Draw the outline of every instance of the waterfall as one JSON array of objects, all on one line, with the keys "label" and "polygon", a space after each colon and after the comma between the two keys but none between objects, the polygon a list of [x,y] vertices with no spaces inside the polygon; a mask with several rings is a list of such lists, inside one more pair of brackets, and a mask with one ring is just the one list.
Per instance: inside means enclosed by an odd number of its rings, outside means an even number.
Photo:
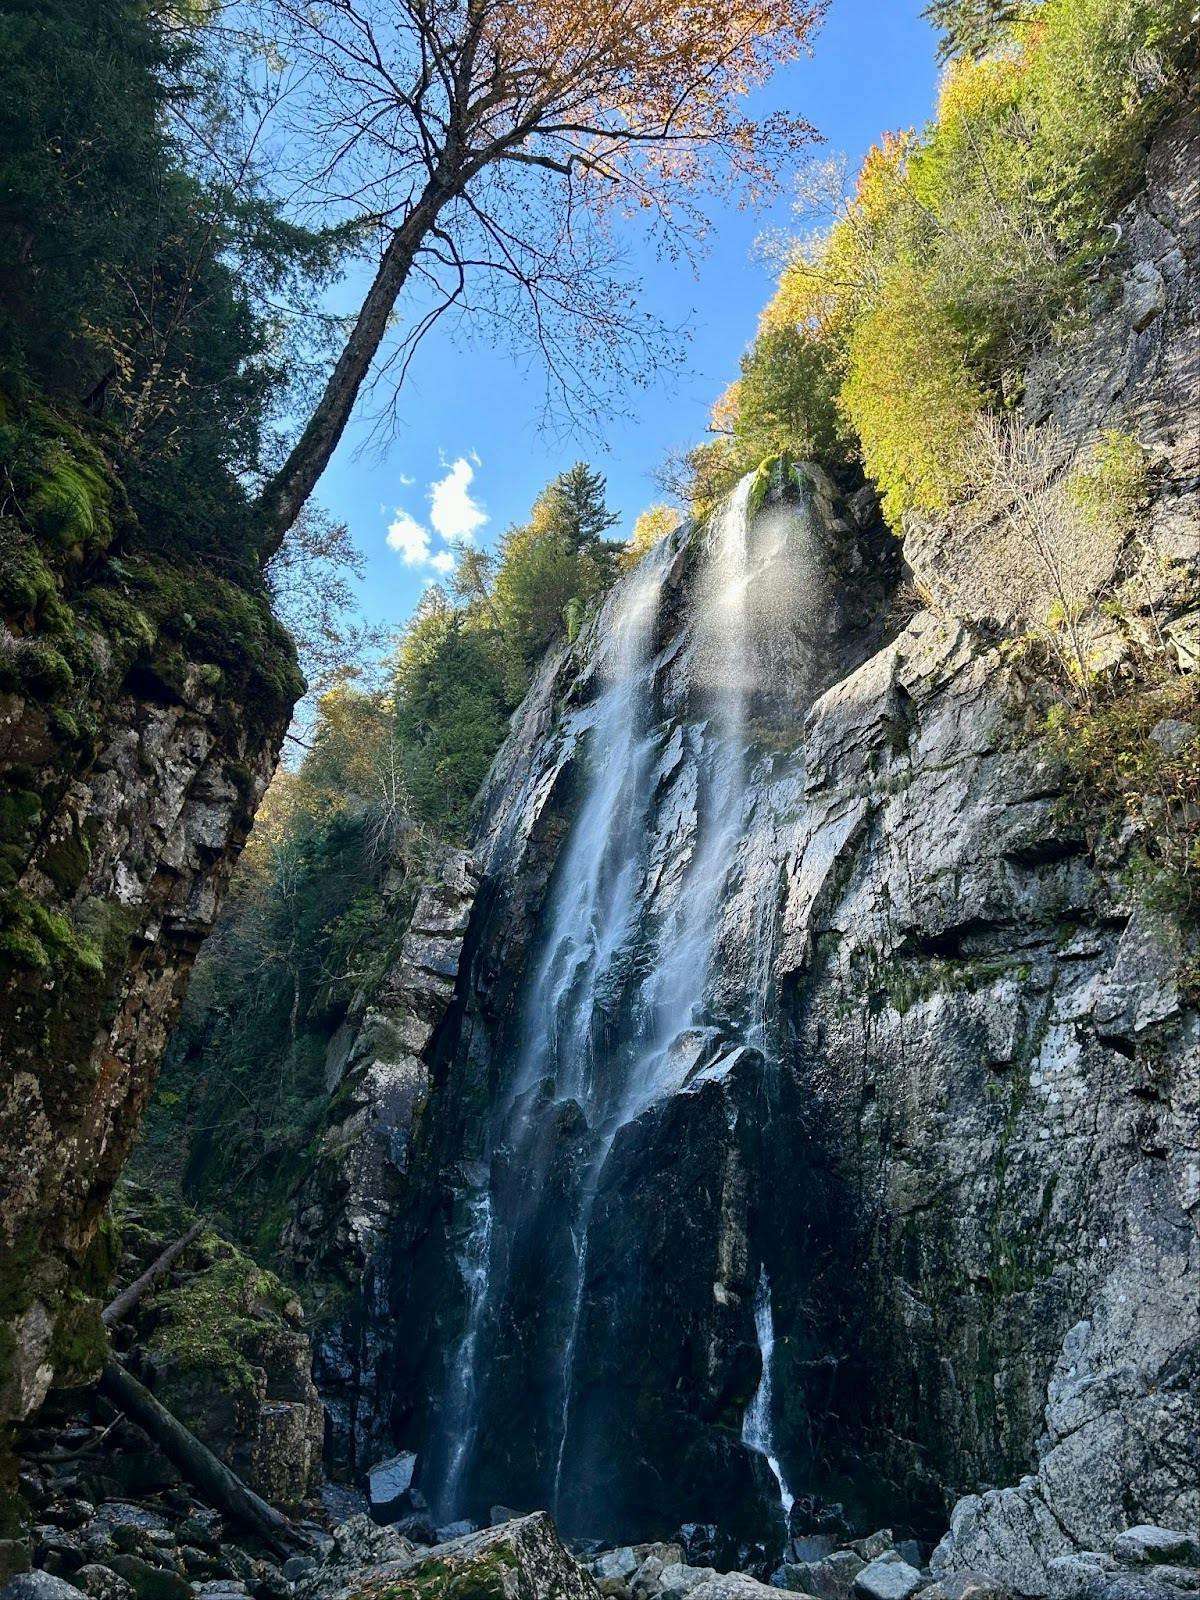
[{"label": "waterfall", "polygon": [[754,475],[747,475],[717,513],[710,535],[695,622],[696,675],[711,713],[705,740],[704,790],[697,825],[697,838],[683,893],[659,930],[652,969],[642,995],[651,1031],[629,1082],[623,1120],[628,1120],[663,1093],[678,1086],[673,1066],[678,1042],[695,1023],[708,986],[718,908],[743,827],[747,781],[746,719],[749,695],[753,685],[753,664],[748,616],[749,555],[748,542],[748,502]]},{"label": "waterfall", "polygon": [[[655,715],[656,680],[651,657],[664,581],[679,544],[666,539],[610,595],[597,625],[596,691],[567,724],[584,787],[547,895],[543,935],[532,952],[489,1133],[487,1197],[473,1202],[473,1223],[458,1262],[467,1302],[464,1328],[448,1362],[442,1418],[444,1473],[437,1506],[444,1517],[460,1516],[490,1414],[490,1389],[520,1377],[549,1505],[558,1514],[573,1455],[573,1405],[585,1314],[590,1231],[607,1164],[621,1133],[658,1101],[682,1088],[711,1042],[764,1044],[776,894],[772,874],[751,886],[746,915],[753,948],[740,976],[723,972],[718,939],[744,850],[751,785],[751,713],[755,695],[787,686],[772,657],[791,622],[808,545],[791,537],[806,526],[793,507],[750,523],[751,474],[717,511],[706,532],[684,646],[688,701],[669,741],[688,754],[693,809],[662,816],[667,732]],[[664,882],[648,870],[660,828],[679,867]],[[770,1357],[767,1349],[759,1405],[769,1440]],[[745,1442],[768,1457],[785,1500],[787,1491],[772,1453],[747,1433]]]},{"label": "waterfall", "polygon": [[446,1406],[446,1430],[451,1449],[440,1503],[452,1508],[458,1493],[472,1437],[467,1423],[476,1397],[476,1359],[483,1314],[487,1299],[492,1233],[493,1206],[490,1190],[484,1189],[474,1195],[470,1203],[471,1224],[457,1263],[467,1292],[467,1313],[463,1332],[452,1359]]},{"label": "waterfall", "polygon": [[[494,1120],[492,1143],[495,1148],[522,1095],[529,1095],[550,1069],[559,1068],[551,1104],[588,1097],[592,1087],[592,1033],[599,994],[630,933],[643,837],[639,827],[654,748],[649,726],[652,685],[649,657],[666,563],[671,553],[665,540],[613,591],[600,619],[599,694],[581,736],[586,742],[590,781],[558,866],[558,888],[542,953],[525,994],[518,1070]],[[452,1358],[443,1429],[451,1449],[438,1503],[447,1518],[455,1515],[462,1482],[478,1433],[482,1388],[478,1368],[480,1339],[503,1271],[493,1241],[494,1196],[489,1192],[476,1207],[476,1222],[459,1266],[468,1295],[465,1327]],[[536,1190],[539,1174],[530,1153],[540,1125],[532,1111],[519,1131],[517,1157],[526,1184]],[[583,1250],[590,1204],[585,1191],[577,1256]],[[574,1300],[576,1315],[583,1282],[580,1264]]]},{"label": "waterfall", "polygon": [[742,1440],[746,1446],[765,1459],[778,1487],[779,1501],[786,1526],[790,1521],[794,1500],[775,1452],[772,1420],[774,1332],[770,1281],[764,1265],[760,1271],[754,1305],[755,1325],[761,1360],[761,1378],[743,1419]]}]

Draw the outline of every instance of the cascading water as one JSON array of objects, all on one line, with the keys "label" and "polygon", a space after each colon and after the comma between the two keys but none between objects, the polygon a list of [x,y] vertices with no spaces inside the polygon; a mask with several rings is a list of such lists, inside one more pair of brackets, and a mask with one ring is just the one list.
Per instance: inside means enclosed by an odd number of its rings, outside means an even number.
[{"label": "cascading water", "polygon": [[[504,1069],[489,1136],[487,1188],[472,1203],[474,1222],[458,1259],[467,1307],[463,1332],[448,1362],[441,1421],[444,1461],[438,1511],[449,1519],[467,1510],[475,1457],[484,1443],[497,1373],[523,1375],[523,1422],[533,1441],[527,1455],[543,1464],[530,1489],[559,1509],[573,1458],[573,1407],[594,1211],[612,1153],[624,1130],[688,1081],[702,1055],[748,1043],[762,1050],[775,895],[770,876],[755,882],[746,910],[755,949],[747,975],[756,992],[726,1005],[717,937],[745,839],[751,772],[751,710],[763,684],[797,566],[794,533],[805,525],[794,507],[751,525],[749,476],[715,515],[706,539],[687,630],[690,717],[671,736],[686,742],[695,771],[692,808],[670,837],[679,868],[667,882],[648,869],[661,820],[669,728],[657,720],[651,656],[664,579],[679,550],[666,540],[613,592],[598,623],[597,696],[576,716],[575,745],[584,768],[584,790],[554,871],[546,927],[525,981],[513,1051]],[[769,1354],[764,1360],[765,1407],[770,1405]],[[765,1452],[786,1495],[774,1453]]]},{"label": "cascading water", "polygon": [[773,1362],[775,1341],[770,1281],[765,1266],[760,1271],[754,1305],[755,1325],[761,1361],[761,1378],[743,1419],[742,1440],[746,1446],[765,1459],[778,1488],[779,1500],[786,1527],[795,1502],[775,1451],[772,1410],[773,1404]]},{"label": "cascading water", "polygon": [[[591,1071],[590,1039],[598,997],[628,933],[637,878],[638,826],[653,750],[649,729],[650,674],[647,667],[668,549],[661,545],[614,591],[601,622],[600,692],[586,736],[591,768],[590,781],[560,866],[560,885],[544,950],[526,994],[519,1067],[496,1122],[494,1144],[518,1102],[553,1067],[561,1070],[552,1103],[586,1094]],[[439,1505],[452,1517],[477,1430],[481,1390],[477,1348],[502,1264],[497,1262],[492,1233],[493,1198],[490,1193],[476,1201],[476,1221],[463,1256],[480,1267],[463,1269],[469,1304],[464,1332],[455,1353],[444,1426],[452,1447]],[[535,1116],[530,1115],[517,1143],[524,1166],[537,1130]]]}]

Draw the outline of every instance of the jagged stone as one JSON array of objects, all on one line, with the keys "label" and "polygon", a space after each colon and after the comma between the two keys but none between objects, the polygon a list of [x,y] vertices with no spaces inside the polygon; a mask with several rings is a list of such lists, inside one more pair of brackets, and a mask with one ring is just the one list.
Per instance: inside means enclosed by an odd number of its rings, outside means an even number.
[{"label": "jagged stone", "polygon": [[[782,1590],[772,1585],[763,1583],[742,1572],[730,1572],[718,1575],[698,1585],[690,1591],[690,1600],[776,1600],[796,1593],[796,1591]],[[812,1600],[811,1596],[804,1600]]]},{"label": "jagged stone", "polygon": [[893,1536],[891,1528],[884,1528],[862,1539],[853,1541],[849,1547],[866,1562],[872,1561],[885,1554],[893,1548]]},{"label": "jagged stone", "polygon": [[74,1582],[95,1600],[134,1600],[134,1590],[132,1585],[111,1568],[101,1564],[89,1563],[80,1568],[74,1576]]},{"label": "jagged stone", "polygon": [[104,1563],[130,1584],[139,1600],[190,1600],[192,1587],[189,1581],[172,1568],[155,1565],[142,1557],[119,1552]]},{"label": "jagged stone", "polygon": [[379,1521],[394,1520],[393,1515],[404,1503],[412,1484],[418,1457],[412,1452],[402,1452],[376,1464],[368,1471],[368,1491],[372,1514]]}]

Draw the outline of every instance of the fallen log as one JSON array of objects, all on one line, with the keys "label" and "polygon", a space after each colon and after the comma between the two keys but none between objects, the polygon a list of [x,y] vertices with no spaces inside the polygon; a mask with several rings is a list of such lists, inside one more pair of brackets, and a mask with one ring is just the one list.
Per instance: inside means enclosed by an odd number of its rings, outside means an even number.
[{"label": "fallen log", "polygon": [[204,1225],[199,1219],[183,1236],[167,1247],[155,1261],[104,1308],[101,1314],[102,1325],[110,1329],[123,1320],[149,1290],[169,1269],[184,1251],[202,1232]]},{"label": "fallen log", "polygon": [[182,1475],[217,1509],[248,1530],[255,1533],[280,1554],[287,1555],[311,1549],[311,1540],[303,1531],[253,1491],[125,1369],[115,1355],[107,1355],[99,1383],[99,1391],[124,1412],[158,1446]]}]

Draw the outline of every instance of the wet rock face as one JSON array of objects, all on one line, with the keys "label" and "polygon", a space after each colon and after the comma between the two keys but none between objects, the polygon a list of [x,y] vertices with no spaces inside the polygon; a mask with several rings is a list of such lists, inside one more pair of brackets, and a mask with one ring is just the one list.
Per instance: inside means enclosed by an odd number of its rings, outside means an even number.
[{"label": "wet rock face", "polygon": [[[1108,1571],[1086,1563],[1132,1523],[1193,1528],[1200,1471],[1187,1416],[1195,1401],[1200,1022],[1177,982],[1185,948],[1178,924],[1134,891],[1125,833],[1092,848],[1043,727],[1053,691],[956,582],[953,555],[929,529],[908,550],[932,605],[906,617],[890,606],[896,559],[865,495],[842,496],[818,470],[797,497],[732,526],[678,535],[617,591],[577,643],[545,661],[494,768],[476,853],[483,875],[464,946],[459,997],[430,1060],[429,1092],[405,1187],[360,1309],[374,1381],[369,1417],[354,1424],[380,1455],[417,1450],[417,1482],[442,1520],[502,1503],[552,1506],[572,1535],[662,1536],[686,1521],[718,1523],[727,1539],[778,1548],[788,1500],[793,1531],[843,1539],[881,1521],[932,1543],[944,1534],[934,1570],[946,1593],[982,1572],[1028,1595],[1081,1592]],[[1153,624],[1185,663],[1198,551],[1179,531],[1194,506],[1194,438],[1179,426],[1180,395],[1190,391],[1196,188],[1189,123],[1163,138],[1110,277],[1107,310],[1057,377],[1048,356],[1030,373],[1031,421],[1052,412],[1072,440],[1135,423],[1152,452],[1154,494],[1135,541],[1152,559],[1122,568],[1130,630]],[[769,1438],[746,1431],[770,1354]],[[765,1282],[774,1332],[769,1352],[754,1307]],[[911,1586],[911,1560],[878,1581]]]}]

